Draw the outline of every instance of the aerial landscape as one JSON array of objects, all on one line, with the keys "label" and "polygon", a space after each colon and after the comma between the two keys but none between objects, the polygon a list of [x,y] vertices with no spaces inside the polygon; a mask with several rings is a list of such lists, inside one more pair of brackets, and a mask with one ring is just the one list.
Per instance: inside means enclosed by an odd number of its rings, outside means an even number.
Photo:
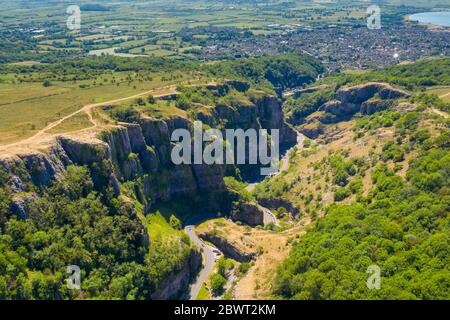
[{"label": "aerial landscape", "polygon": [[0,15],[0,300],[165,300],[184,301],[377,300],[450,300],[450,2],[433,0],[185,0],[2,0]]}]

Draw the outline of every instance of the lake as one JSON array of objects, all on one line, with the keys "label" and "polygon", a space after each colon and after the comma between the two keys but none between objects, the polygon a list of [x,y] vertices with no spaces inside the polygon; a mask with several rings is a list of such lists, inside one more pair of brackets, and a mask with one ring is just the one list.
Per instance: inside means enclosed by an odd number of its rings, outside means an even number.
[{"label": "lake", "polygon": [[450,27],[450,12],[424,12],[426,13],[421,13],[412,15],[408,18],[413,21],[417,21],[421,23],[433,24],[434,25],[445,26]]}]

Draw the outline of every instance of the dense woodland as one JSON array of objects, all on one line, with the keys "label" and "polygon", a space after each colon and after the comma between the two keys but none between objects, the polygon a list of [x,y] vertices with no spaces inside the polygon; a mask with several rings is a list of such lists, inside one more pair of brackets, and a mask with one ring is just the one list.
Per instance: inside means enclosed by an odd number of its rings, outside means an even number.
[{"label": "dense woodland", "polygon": [[[407,137],[419,154],[417,158],[411,161],[406,180],[400,177],[383,163],[376,168],[371,178],[374,184],[373,190],[368,197],[359,196],[357,201],[349,205],[336,204],[327,208],[326,215],[318,220],[314,226],[294,247],[290,256],[280,267],[276,285],[276,293],[283,297],[297,299],[449,299],[450,275],[448,267],[450,262],[449,216],[450,202],[449,194],[450,182],[449,178],[450,166],[449,134],[448,130],[434,139],[424,135],[424,139],[414,140],[413,136]],[[367,268],[372,265],[378,265],[382,271],[382,283],[381,290],[366,290]],[[337,182],[346,185],[345,179]]]},{"label": "dense woodland", "polygon": [[210,72],[215,76],[236,79],[243,79],[262,86],[272,87],[279,93],[287,89],[296,88],[314,81],[320,73],[324,71],[322,64],[316,59],[310,56],[302,54],[293,53],[289,54],[262,57],[258,58],[237,60],[210,65]]},{"label": "dense woodland", "polygon": [[[448,120],[428,114],[430,107],[448,111],[450,106],[436,96],[419,93],[426,87],[437,83],[448,84],[449,59],[441,59],[394,67],[381,71],[354,76],[340,76],[325,80],[326,83],[351,84],[370,81],[389,81],[402,87],[417,90],[408,101],[419,107],[413,112],[400,112],[392,109],[357,118],[353,129],[355,140],[374,133],[377,128],[393,128],[396,137],[382,146],[380,154],[372,151],[370,161],[353,157],[344,151],[330,154],[323,161],[314,164],[322,174],[330,174],[334,193],[334,203],[324,209],[324,215],[318,218],[314,209],[306,208],[316,221],[306,234],[295,242],[290,256],[279,268],[274,292],[282,298],[302,299],[449,299],[450,285],[450,241],[449,237],[450,187],[450,133]],[[317,104],[331,94],[328,88],[291,102],[287,105],[304,116],[314,112]],[[380,290],[367,290],[368,266],[376,265],[381,268],[382,284]],[[290,185],[280,181],[262,187],[259,192],[270,197],[279,197],[289,191]],[[368,194],[363,194],[363,178],[370,174],[371,188]],[[408,169],[404,177],[397,173],[408,156]],[[306,201],[317,200],[320,207],[320,200],[313,193]],[[350,197],[356,200],[342,204],[341,202]],[[437,122],[437,127],[431,124]]]},{"label": "dense woodland", "polygon": [[[11,197],[7,175],[4,171],[0,172],[0,299],[143,299],[150,299],[151,295],[158,289],[167,276],[180,269],[184,261],[191,253],[189,239],[169,243],[157,238],[149,247],[147,231],[133,204],[128,201],[114,197],[111,190],[96,191],[88,167],[69,167],[64,176],[47,188],[37,190],[30,186],[38,194],[29,208],[29,217],[24,220],[12,215],[10,208]],[[66,284],[67,275],[66,271],[67,265],[77,265],[82,269],[81,280],[82,291],[68,290]]]},{"label": "dense woodland", "polygon": [[443,57],[439,58],[427,59],[412,63],[393,66],[384,69],[365,72],[358,74],[354,74],[344,75],[340,74],[334,77],[332,76],[323,80],[324,83],[335,83],[339,86],[370,81],[377,81],[386,82],[404,87],[410,90],[416,90],[435,85],[450,85],[450,59],[447,57]]}]

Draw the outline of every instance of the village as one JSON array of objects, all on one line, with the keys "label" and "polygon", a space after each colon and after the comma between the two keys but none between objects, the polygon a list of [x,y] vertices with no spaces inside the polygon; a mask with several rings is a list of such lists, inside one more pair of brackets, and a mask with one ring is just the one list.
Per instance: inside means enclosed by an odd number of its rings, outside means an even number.
[{"label": "village", "polygon": [[371,30],[363,26],[350,26],[340,27],[332,26],[313,29],[302,28],[292,32],[285,32],[281,34],[262,36],[245,37],[229,40],[209,40],[202,52],[202,59],[209,60],[260,56],[288,52],[294,49],[321,59],[327,67],[328,73],[335,71],[350,69],[359,69],[380,68],[406,61],[414,61],[420,58],[438,54],[447,56],[450,51],[450,31],[445,29],[432,31],[420,26],[404,26],[386,27],[379,30]]}]

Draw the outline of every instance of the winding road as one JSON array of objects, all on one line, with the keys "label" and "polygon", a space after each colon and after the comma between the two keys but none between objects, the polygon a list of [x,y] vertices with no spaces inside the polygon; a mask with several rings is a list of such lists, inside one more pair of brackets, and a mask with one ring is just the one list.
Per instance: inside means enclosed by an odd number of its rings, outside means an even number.
[{"label": "winding road", "polygon": [[[281,165],[279,171],[271,177],[275,177],[286,171],[289,167],[290,157],[290,151],[294,149],[301,150],[304,146],[304,142],[306,137],[304,135],[297,131],[297,144],[293,147],[291,149],[287,150],[285,154],[281,160]],[[274,224],[275,226],[279,226],[278,221],[275,216],[270,209],[264,207],[258,204],[258,208],[264,213],[264,225],[270,224]],[[245,189],[250,192],[254,190],[259,183],[249,184]]]},{"label": "winding road", "polygon": [[450,96],[450,92],[447,93],[440,96],[441,99],[446,97],[449,96]]},{"label": "winding road", "polygon": [[189,300],[195,300],[198,295],[203,284],[206,280],[213,270],[218,260],[222,254],[219,250],[203,242],[198,236],[195,232],[195,226],[205,221],[216,218],[218,217],[215,215],[200,215],[189,218],[185,223],[184,231],[188,235],[190,239],[195,245],[201,249],[203,258],[203,268],[195,281],[190,287]]},{"label": "winding road", "polygon": [[202,269],[194,284],[190,286],[190,291],[189,296],[190,300],[195,300],[198,295],[203,284],[206,280],[209,275],[213,270],[217,261],[220,256],[220,251],[210,246],[205,244],[197,235],[194,230],[195,226],[193,225],[187,225],[184,230],[191,240],[196,245],[202,250],[202,254],[204,258],[204,264]]},{"label": "winding road", "polygon": [[[199,238],[195,232],[195,226],[201,222],[204,221],[215,218],[214,216],[198,216],[186,223],[184,230],[191,240],[196,245],[202,250],[202,254],[204,258],[204,266],[196,280],[190,287],[190,295],[189,293],[190,300],[195,300],[203,284],[214,269],[215,265],[221,254],[219,250],[206,244]],[[297,131],[297,144],[286,152],[283,158],[281,159],[282,163],[278,172],[273,177],[277,176],[288,169],[290,158],[290,151],[294,149],[302,149],[304,145],[305,136]],[[264,207],[258,204],[258,208],[264,213],[264,225],[271,224],[271,223],[277,226],[280,224],[270,209]],[[258,184],[257,182],[246,187],[247,191],[252,191]]]},{"label": "winding road", "polygon": [[[278,172],[271,177],[274,177],[280,175],[280,174],[288,169],[290,160],[290,151],[296,148],[297,150],[301,150],[304,146],[304,142],[306,137],[304,135],[297,131],[297,144],[293,147],[286,151],[286,152],[280,161],[281,164]],[[260,182],[256,182],[258,183],[253,183],[249,184],[246,188],[246,190],[250,192],[253,191]]]},{"label": "winding road", "polygon": [[[93,109],[123,102],[153,94],[155,98],[163,98],[177,93],[177,88],[175,84],[163,87],[157,88],[126,97],[98,103],[89,104],[82,107],[76,111],[57,120],[49,124],[30,137],[24,139],[10,144],[0,145],[0,151],[4,153],[21,147],[25,149],[32,145],[38,145],[47,143],[53,139],[58,134],[52,134],[50,131],[60,125],[65,121],[82,113],[86,114],[92,126],[83,129],[65,133],[65,134],[78,133],[89,130],[95,129],[101,125],[95,118],[92,113]],[[185,231],[193,243],[194,243],[202,250],[202,254],[204,258],[204,266],[197,279],[190,289],[190,299],[192,300],[196,298],[203,284],[211,272],[212,272],[217,261],[222,254],[219,250],[204,243],[196,234],[194,230],[195,226],[199,221],[195,223],[192,221],[185,225]],[[264,211],[264,224],[272,223],[278,226],[278,221],[269,209],[263,207],[259,205],[260,210]],[[289,150],[281,160],[281,164],[279,172],[273,176],[275,176],[286,170],[289,165]],[[298,141],[297,148],[303,147],[304,136],[298,133]],[[247,191],[253,190],[258,184],[256,183],[248,186]],[[156,92],[163,89],[169,92],[155,95]],[[203,216],[203,221],[214,218],[215,217],[207,217]],[[216,82],[212,82],[206,85],[214,85]]]},{"label": "winding road", "polygon": [[[190,299],[192,300],[196,298],[203,284],[209,275],[213,270],[220,255],[214,253],[220,251],[206,244],[199,238],[195,232],[195,224],[191,223],[185,227],[185,232],[189,237],[202,251],[204,259],[204,267],[195,282],[191,287],[190,292]],[[294,149],[300,150],[303,149],[306,137],[298,131],[297,133],[297,144],[286,152],[282,159],[279,171],[274,175],[272,177],[278,176],[289,168],[290,156],[290,151]],[[264,213],[264,224],[266,225],[271,223],[275,225],[279,225],[278,221],[270,209],[264,207],[258,204],[258,208]],[[450,116],[445,112],[432,108],[432,112],[446,118]],[[249,184],[245,189],[250,192],[256,188],[260,182]],[[203,221],[214,218],[215,217],[208,217],[210,218],[203,217]],[[440,97],[441,98],[448,96],[450,92]]]}]

